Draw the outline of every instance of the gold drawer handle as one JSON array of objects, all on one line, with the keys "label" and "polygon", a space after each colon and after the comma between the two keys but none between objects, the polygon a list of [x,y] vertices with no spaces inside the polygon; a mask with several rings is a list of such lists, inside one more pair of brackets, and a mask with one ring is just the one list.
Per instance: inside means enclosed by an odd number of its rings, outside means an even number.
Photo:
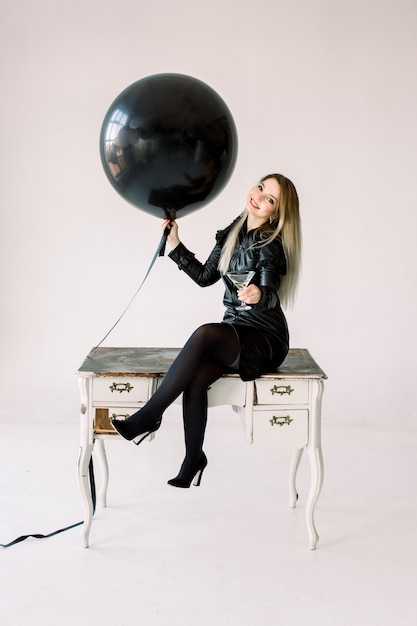
[{"label": "gold drawer handle", "polygon": [[286,394],[290,395],[294,390],[290,385],[284,386],[286,385],[279,385],[281,386],[274,385],[270,390],[272,395],[277,394],[281,395],[282,397],[285,393]]},{"label": "gold drawer handle", "polygon": [[113,413],[112,415],[112,419],[119,420],[123,421],[129,418],[130,416],[130,414],[117,414]]},{"label": "gold drawer handle", "polygon": [[121,393],[125,391],[130,392],[133,388],[133,386],[128,383],[119,383],[113,382],[111,386],[109,387],[112,393],[117,391]]},{"label": "gold drawer handle", "polygon": [[294,419],[288,415],[284,417],[274,416],[269,420],[272,427],[273,426],[277,425],[281,426],[286,425],[290,425],[293,420]]}]

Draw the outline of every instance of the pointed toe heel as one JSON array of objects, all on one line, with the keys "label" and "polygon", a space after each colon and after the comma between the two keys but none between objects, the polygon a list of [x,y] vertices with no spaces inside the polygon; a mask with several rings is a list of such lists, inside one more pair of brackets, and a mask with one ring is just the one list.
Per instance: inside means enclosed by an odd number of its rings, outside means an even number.
[{"label": "pointed toe heel", "polygon": [[189,488],[192,484],[195,486],[200,486],[203,473],[207,465],[207,459],[204,452],[198,463],[191,467],[186,468],[186,460],[183,464],[178,475],[174,478],[169,480],[168,483],[169,485],[180,488]]},{"label": "pointed toe heel", "polygon": [[143,425],[143,427],[138,427],[135,429],[132,428],[132,424],[128,424],[128,420],[123,420],[111,419],[110,421],[113,428],[119,434],[128,441],[133,441],[137,446],[143,441],[150,435],[158,430],[162,421],[155,422],[157,423]]}]

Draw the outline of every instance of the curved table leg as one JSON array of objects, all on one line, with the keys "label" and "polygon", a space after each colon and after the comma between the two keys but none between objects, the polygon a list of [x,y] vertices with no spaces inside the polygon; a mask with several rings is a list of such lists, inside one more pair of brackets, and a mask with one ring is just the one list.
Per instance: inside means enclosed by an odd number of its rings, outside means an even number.
[{"label": "curved table leg", "polygon": [[77,470],[79,484],[83,500],[85,513],[84,518],[84,523],[81,530],[81,541],[83,547],[89,547],[89,536],[94,510],[93,499],[90,482],[89,467],[94,445],[93,422],[93,413],[90,400],[91,395],[90,390],[91,382],[89,378],[79,376],[79,386],[81,399],[80,426],[80,448],[78,457]]},{"label": "curved table leg", "polygon": [[298,494],[296,488],[296,478],[297,472],[302,456],[303,452],[303,448],[294,451],[291,460],[289,476],[289,488],[290,502],[289,504],[290,508],[295,508],[298,498]]},{"label": "curved table leg", "polygon": [[89,535],[94,512],[93,507],[93,502],[90,489],[89,476],[89,465],[93,449],[92,443],[84,446],[80,447],[77,466],[78,470],[78,476],[81,493],[83,498],[85,514],[84,521],[81,532],[82,547],[89,548]]},{"label": "curved table leg", "polygon": [[105,449],[104,440],[96,438],[94,445],[94,451],[97,455],[99,461],[101,473],[101,482],[100,487],[97,494],[97,500],[101,507],[107,507],[107,493],[109,478],[109,472],[107,458]]},{"label": "curved table leg", "polygon": [[311,478],[309,495],[306,510],[306,517],[309,540],[309,548],[315,550],[319,538],[314,521],[314,509],[322,487],[324,470],[321,443],[321,404],[324,386],[322,380],[318,380],[311,384],[310,394],[310,404],[311,408],[310,423],[310,435],[308,447],[308,451],[310,463]]},{"label": "curved table leg", "polygon": [[314,509],[322,487],[323,481],[323,460],[321,448],[309,448],[308,452],[309,454],[311,474],[311,482],[309,495],[306,510],[306,517],[309,540],[309,548],[313,550],[315,549],[319,538],[314,521]]}]

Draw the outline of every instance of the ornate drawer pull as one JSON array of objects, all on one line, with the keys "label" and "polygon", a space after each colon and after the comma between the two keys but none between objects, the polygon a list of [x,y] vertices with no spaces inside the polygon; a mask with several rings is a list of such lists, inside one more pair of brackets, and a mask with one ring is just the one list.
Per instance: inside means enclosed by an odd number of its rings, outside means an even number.
[{"label": "ornate drawer pull", "polygon": [[112,415],[112,419],[119,420],[123,421],[129,418],[130,416],[130,414],[117,414],[113,413]]},{"label": "ornate drawer pull", "polygon": [[269,420],[272,427],[273,426],[277,425],[281,426],[286,425],[290,425],[290,423],[294,420],[288,415],[284,417],[274,416]]},{"label": "ornate drawer pull", "polygon": [[109,387],[112,393],[113,392],[117,391],[121,393],[125,391],[130,392],[133,388],[133,386],[128,383],[119,383],[113,382],[111,386]]},{"label": "ornate drawer pull", "polygon": [[272,395],[277,394],[281,395],[282,397],[285,393],[286,394],[290,395],[294,390],[290,385],[279,385],[281,386],[274,385],[270,390]]}]

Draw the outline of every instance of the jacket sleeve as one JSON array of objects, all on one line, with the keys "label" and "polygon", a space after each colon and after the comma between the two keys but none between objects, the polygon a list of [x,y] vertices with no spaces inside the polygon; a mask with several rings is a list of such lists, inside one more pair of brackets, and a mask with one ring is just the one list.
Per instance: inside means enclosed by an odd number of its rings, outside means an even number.
[{"label": "jacket sleeve", "polygon": [[217,282],[220,278],[220,274],[218,267],[222,246],[217,242],[205,263],[201,263],[190,250],[189,250],[180,242],[178,246],[170,252],[168,256],[176,263],[179,269],[183,271],[196,283],[202,287],[209,286]]},{"label": "jacket sleeve", "polygon": [[272,243],[259,249],[258,270],[258,284],[261,290],[262,295],[260,301],[253,307],[259,310],[268,310],[277,307],[280,303],[278,294],[278,290],[280,285],[281,277],[286,274],[286,264],[284,251],[281,242],[275,239]]}]

